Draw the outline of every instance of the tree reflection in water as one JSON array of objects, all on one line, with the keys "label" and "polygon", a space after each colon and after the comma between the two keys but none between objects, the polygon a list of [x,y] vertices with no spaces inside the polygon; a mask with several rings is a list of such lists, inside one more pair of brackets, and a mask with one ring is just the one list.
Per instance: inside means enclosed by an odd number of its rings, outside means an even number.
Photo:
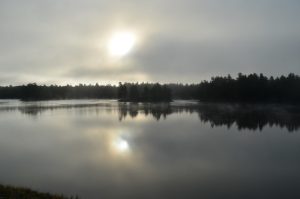
[{"label": "tree reflection in water", "polygon": [[74,109],[78,108],[85,109],[88,111],[114,110],[118,111],[119,121],[125,120],[128,117],[135,119],[139,114],[153,117],[158,121],[162,119],[166,119],[169,115],[177,113],[197,113],[201,122],[208,123],[213,127],[224,126],[230,128],[235,125],[240,130],[246,129],[251,130],[261,130],[267,126],[277,126],[282,128],[286,128],[289,132],[293,132],[299,129],[300,125],[300,107],[291,105],[277,105],[255,104],[242,104],[220,103],[191,103],[187,101],[179,103],[175,102],[171,103],[132,103],[120,102],[89,104],[70,104],[59,106],[36,106],[32,105],[28,106],[12,107],[1,107],[0,111],[13,111],[18,110],[25,115],[37,116],[48,110],[53,111],[59,109]]},{"label": "tree reflection in water", "polygon": [[266,126],[278,126],[282,128],[286,128],[290,132],[298,130],[300,126],[300,108],[293,106],[286,106],[247,104],[230,104],[208,103],[200,103],[198,104],[174,106],[167,104],[143,104],[139,105],[135,104],[124,105],[120,105],[119,108],[120,121],[124,119],[128,116],[134,118],[139,114],[152,115],[156,120],[160,120],[162,117],[165,118],[170,114],[186,112],[187,113],[197,113],[201,121],[205,123],[210,123],[212,127],[219,126],[226,126],[229,128],[236,125],[239,130],[247,129],[252,130],[261,130]]}]

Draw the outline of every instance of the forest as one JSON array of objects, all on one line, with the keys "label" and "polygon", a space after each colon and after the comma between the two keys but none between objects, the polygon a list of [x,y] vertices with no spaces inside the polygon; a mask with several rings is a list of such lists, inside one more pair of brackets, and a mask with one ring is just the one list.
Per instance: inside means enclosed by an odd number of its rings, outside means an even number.
[{"label": "forest", "polygon": [[246,74],[239,73],[235,79],[229,75],[212,77],[210,81],[203,81],[197,84],[170,84],[148,83],[121,83],[117,86],[113,85],[90,85],[80,84],[75,86],[69,85],[64,86],[54,85],[47,86],[34,83],[17,86],[4,86],[0,87],[0,99],[7,99],[36,100],[63,99],[117,99],[121,101],[138,102],[169,102],[175,99],[189,99],[205,101],[236,102],[245,102],[278,103],[300,103],[300,76],[292,73],[286,76],[274,77],[268,77],[262,74]]},{"label": "forest", "polygon": [[213,77],[210,82],[204,81],[200,83],[197,87],[197,99],[208,101],[218,101],[241,102],[259,102],[282,103],[300,103],[300,77],[292,73],[286,76],[274,77],[267,77],[262,74],[258,75],[256,74],[252,74],[246,75],[239,73],[236,79],[232,78],[229,74],[227,77]]}]

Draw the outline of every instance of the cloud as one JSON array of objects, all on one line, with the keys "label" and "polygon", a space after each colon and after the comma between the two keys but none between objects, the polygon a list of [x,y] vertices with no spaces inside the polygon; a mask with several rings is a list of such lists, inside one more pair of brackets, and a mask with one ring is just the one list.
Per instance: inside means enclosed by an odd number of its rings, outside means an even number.
[{"label": "cloud", "polygon": [[[6,0],[0,2],[0,84],[16,84],[25,82],[54,83],[60,84],[67,81],[88,83],[97,81],[101,82],[132,81],[138,80],[172,82],[197,82],[215,75],[220,75],[256,72],[262,72],[268,75],[278,75],[292,72],[300,74],[300,59],[298,54],[300,47],[300,26],[298,22],[300,10],[300,2],[292,0],[283,1],[275,0],[230,0],[226,1],[216,0],[161,1],[155,0],[146,3],[135,0],[125,2],[93,0],[81,1],[77,0],[43,1],[30,0],[26,1]],[[129,57],[117,64],[107,56],[106,41],[113,30],[132,29],[138,32],[141,41]]]},{"label": "cloud", "polygon": [[250,40],[240,40],[216,42],[189,42],[178,40],[171,40],[168,38],[155,38],[152,43],[142,50],[136,55],[137,61],[142,66],[145,73],[150,74],[155,77],[159,78],[160,81],[167,81],[170,79],[165,79],[165,73],[169,74],[172,81],[183,80],[190,82],[200,81],[204,77],[208,77],[216,75],[237,74],[238,72],[251,73],[255,72],[260,73],[264,73],[268,75],[275,75],[286,74],[290,72],[299,73],[300,69],[297,63],[300,63],[300,58],[297,53],[300,49],[300,40],[285,41],[272,39],[270,40]]}]

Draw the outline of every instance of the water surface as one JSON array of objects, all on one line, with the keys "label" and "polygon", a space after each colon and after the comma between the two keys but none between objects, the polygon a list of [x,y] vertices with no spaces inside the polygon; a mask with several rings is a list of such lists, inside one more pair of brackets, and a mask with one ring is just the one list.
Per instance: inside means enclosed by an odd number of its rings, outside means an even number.
[{"label": "water surface", "polygon": [[293,106],[197,103],[192,101],[176,101],[170,104],[140,104],[121,103],[111,100],[76,100],[33,102],[23,102],[3,99],[0,103],[0,183],[32,188],[40,191],[73,195],[77,194],[81,199],[118,198],[126,199],[133,198],[161,199],[170,198],[213,198],[300,198],[300,134],[300,109]]}]

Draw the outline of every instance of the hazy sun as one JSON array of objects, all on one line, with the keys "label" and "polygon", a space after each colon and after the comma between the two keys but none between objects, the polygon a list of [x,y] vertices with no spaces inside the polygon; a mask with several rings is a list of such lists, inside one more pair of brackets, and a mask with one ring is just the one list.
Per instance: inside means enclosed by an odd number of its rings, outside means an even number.
[{"label": "hazy sun", "polygon": [[131,51],[135,44],[136,40],[136,35],[132,32],[118,32],[114,34],[113,34],[111,38],[108,43],[108,49],[111,55],[116,56],[123,56],[127,54]]}]

